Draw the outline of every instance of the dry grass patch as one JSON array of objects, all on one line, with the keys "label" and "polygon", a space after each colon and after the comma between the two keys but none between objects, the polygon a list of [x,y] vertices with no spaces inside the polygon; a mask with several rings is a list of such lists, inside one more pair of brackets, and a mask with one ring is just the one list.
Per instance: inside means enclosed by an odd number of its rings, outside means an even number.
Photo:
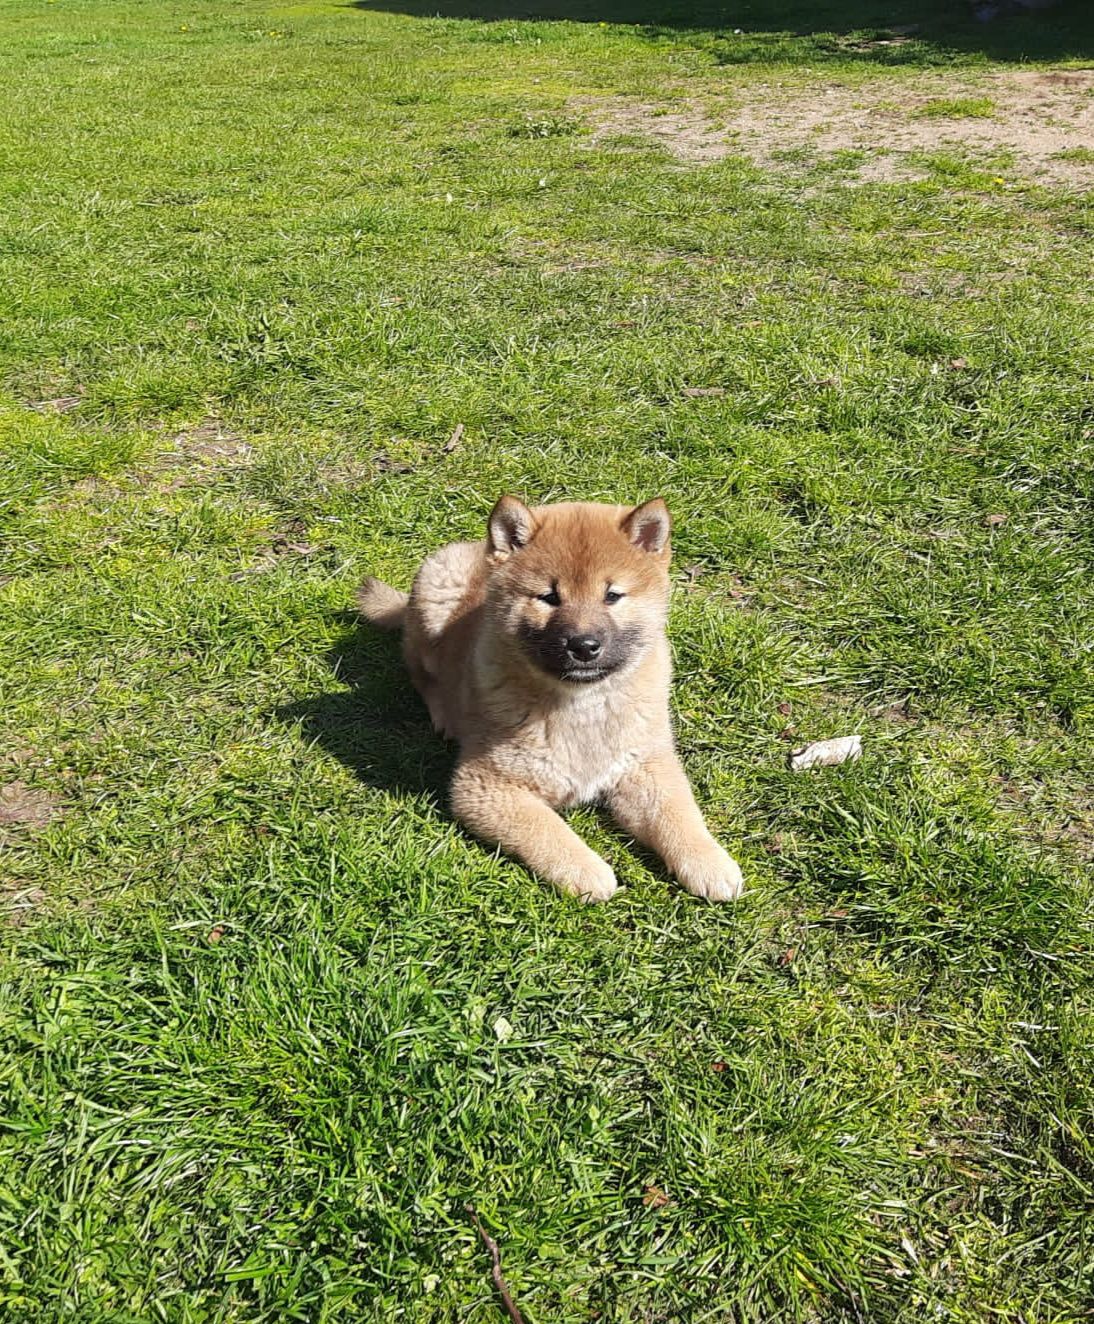
[{"label": "dry grass patch", "polygon": [[1094,140],[1094,71],[1005,70],[973,82],[966,78],[929,76],[896,88],[879,81],[867,87],[841,82],[814,83],[804,88],[757,81],[742,92],[736,102],[718,110],[719,122],[695,105],[674,105],[669,110],[645,103],[584,100],[574,105],[591,125],[591,146],[623,137],[642,137],[656,142],[677,159],[691,165],[711,164],[733,153],[785,171],[804,152],[811,158],[858,151],[867,158],[852,170],[861,182],[906,179],[922,173],[916,154],[949,149],[985,157],[1005,155],[1013,161],[1013,174],[1038,182],[1084,188],[1090,181],[1089,143]]}]

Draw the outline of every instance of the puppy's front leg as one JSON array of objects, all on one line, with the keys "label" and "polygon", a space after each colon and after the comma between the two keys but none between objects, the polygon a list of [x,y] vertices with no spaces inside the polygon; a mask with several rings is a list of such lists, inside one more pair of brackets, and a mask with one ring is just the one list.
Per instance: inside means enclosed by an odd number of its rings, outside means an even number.
[{"label": "puppy's front leg", "polygon": [[644,761],[616,785],[609,798],[610,808],[622,828],[659,855],[687,891],[712,901],[733,900],[743,892],[741,869],[709,833],[677,755],[669,751]]},{"label": "puppy's front leg", "polygon": [[617,885],[613,869],[586,844],[543,799],[485,765],[469,761],[457,767],[452,786],[452,806],[455,816],[477,836],[497,845],[565,893],[586,901],[605,901],[616,891]]}]

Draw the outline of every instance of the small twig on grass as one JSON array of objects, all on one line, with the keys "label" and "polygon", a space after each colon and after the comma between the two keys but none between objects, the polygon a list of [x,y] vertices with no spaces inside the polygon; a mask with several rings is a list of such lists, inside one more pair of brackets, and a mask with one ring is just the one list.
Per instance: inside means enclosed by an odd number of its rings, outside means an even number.
[{"label": "small twig on grass", "polygon": [[469,1202],[464,1207],[472,1220],[491,1256],[492,1262],[492,1278],[508,1315],[513,1324],[524,1324],[523,1316],[513,1300],[501,1268],[500,1250],[497,1243],[486,1230],[479,1218],[475,1209]]}]

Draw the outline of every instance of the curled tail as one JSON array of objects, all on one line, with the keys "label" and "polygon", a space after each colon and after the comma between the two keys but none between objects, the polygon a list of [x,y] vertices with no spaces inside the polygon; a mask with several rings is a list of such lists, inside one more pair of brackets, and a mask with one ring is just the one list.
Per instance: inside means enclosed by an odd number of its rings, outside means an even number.
[{"label": "curled tail", "polygon": [[355,594],[355,600],[358,610],[365,619],[379,628],[387,630],[397,630],[402,627],[409,598],[408,594],[397,590],[372,577],[366,577]]}]

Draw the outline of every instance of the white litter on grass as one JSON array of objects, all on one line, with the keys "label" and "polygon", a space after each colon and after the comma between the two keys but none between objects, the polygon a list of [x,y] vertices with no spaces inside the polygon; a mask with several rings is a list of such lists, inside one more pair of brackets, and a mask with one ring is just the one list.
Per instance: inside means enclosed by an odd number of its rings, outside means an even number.
[{"label": "white litter on grass", "polygon": [[853,735],[844,737],[825,740],[812,743],[793,751],[790,756],[790,766],[792,770],[797,771],[814,767],[836,765],[859,758],[862,751],[860,735]]},{"label": "white litter on grass", "polygon": [[509,1021],[503,1016],[499,1016],[493,1025],[494,1032],[499,1042],[503,1043],[508,1041],[513,1036],[513,1028]]}]

